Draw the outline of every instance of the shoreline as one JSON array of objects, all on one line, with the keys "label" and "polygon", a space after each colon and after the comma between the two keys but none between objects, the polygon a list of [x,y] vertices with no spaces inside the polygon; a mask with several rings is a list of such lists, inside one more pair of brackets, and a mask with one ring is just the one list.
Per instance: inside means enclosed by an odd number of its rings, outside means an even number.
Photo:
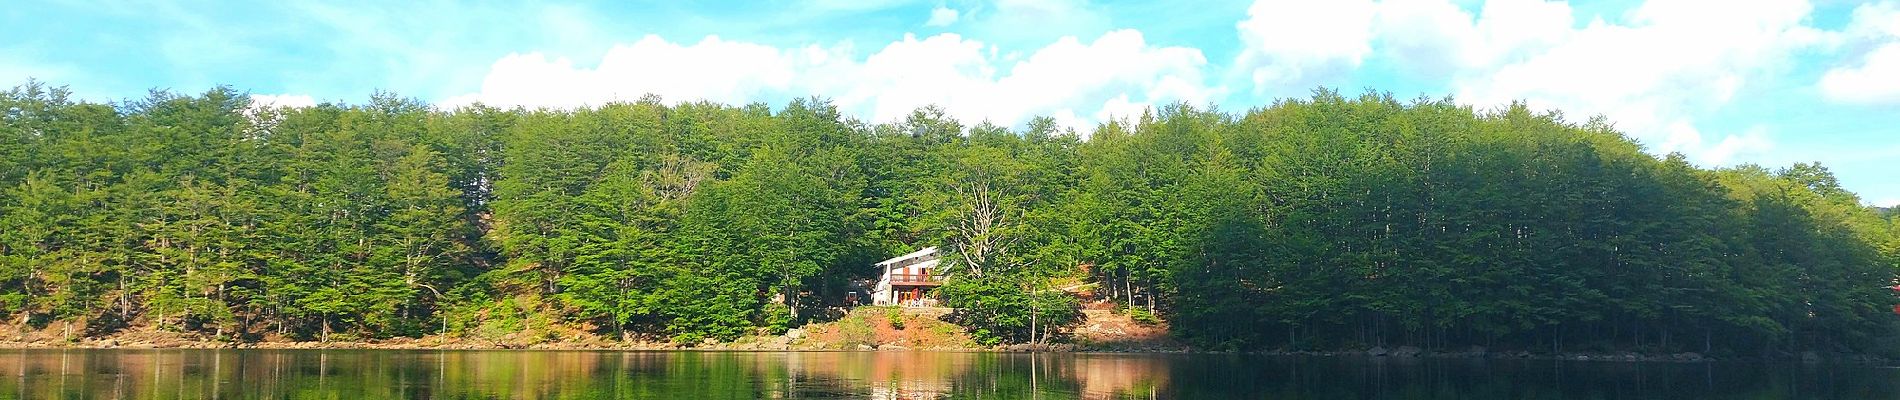
[{"label": "shoreline", "polygon": [[1801,354],[1782,357],[1740,357],[1714,358],[1692,352],[1655,354],[1628,352],[1573,352],[1554,354],[1522,351],[1482,352],[1445,352],[1408,349],[1381,352],[1377,350],[1303,351],[1214,351],[1191,349],[1139,349],[1083,348],[1067,343],[1042,346],[1016,345],[989,347],[950,347],[912,348],[894,345],[847,348],[796,345],[780,346],[762,346],[743,338],[739,341],[700,346],[686,346],[665,342],[632,342],[618,344],[551,342],[526,345],[499,343],[469,343],[462,341],[439,342],[425,339],[370,342],[291,342],[271,341],[249,342],[186,341],[165,343],[117,343],[111,340],[95,340],[61,344],[40,342],[0,341],[0,350],[427,350],[454,351],[626,351],[649,352],[925,352],[948,353],[1020,353],[1166,355],[1237,355],[1279,357],[1356,358],[1398,361],[1433,360],[1503,360],[1690,364],[1728,362],[1773,362],[1777,363],[1895,365],[1894,361],[1871,355],[1835,355]]}]

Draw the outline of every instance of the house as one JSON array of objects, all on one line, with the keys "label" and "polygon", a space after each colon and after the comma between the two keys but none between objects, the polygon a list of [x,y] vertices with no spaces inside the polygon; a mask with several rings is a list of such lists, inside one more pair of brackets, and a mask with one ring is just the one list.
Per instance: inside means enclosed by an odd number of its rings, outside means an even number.
[{"label": "house", "polygon": [[937,247],[927,247],[921,250],[886,260],[874,265],[882,271],[882,276],[872,288],[871,294],[873,305],[932,306],[937,305],[937,300],[928,296],[928,292],[933,288],[942,285],[944,279],[938,267],[940,261]]}]

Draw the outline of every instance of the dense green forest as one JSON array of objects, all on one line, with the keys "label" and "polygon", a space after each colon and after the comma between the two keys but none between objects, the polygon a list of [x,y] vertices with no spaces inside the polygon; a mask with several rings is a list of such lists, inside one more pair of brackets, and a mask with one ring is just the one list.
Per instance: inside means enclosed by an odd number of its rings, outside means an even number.
[{"label": "dense green forest", "polygon": [[441,109],[383,93],[364,103],[259,110],[243,92],[221,87],[195,96],[158,91],[145,98],[105,104],[73,100],[66,89],[30,82],[0,94],[0,308],[13,324],[63,324],[90,336],[131,328],[187,331],[244,341],[270,337],[329,340],[448,334],[483,338],[565,325],[617,337],[683,341],[780,331],[825,315],[879,259],[927,246],[947,248],[954,278],[940,290],[962,323],[988,340],[1031,341],[1078,317],[1077,301],[1051,282],[1086,281],[1107,300],[1169,319],[1176,335],[1211,349],[1307,349],[1410,345],[1447,349],[1473,345],[1556,351],[1611,348],[1710,351],[1749,355],[1804,350],[1863,352],[1894,345],[1900,220],[1862,204],[1821,165],[1704,169],[1674,155],[1658,158],[1599,118],[1579,124],[1517,104],[1487,110],[1440,99],[1401,101],[1376,92],[1349,98],[1328,90],[1240,113],[1177,104],[1075,133],[1041,117],[1016,128],[958,122],[929,107],[889,125],[860,122],[820,99],[795,99],[782,107],[641,101],[573,110]]}]

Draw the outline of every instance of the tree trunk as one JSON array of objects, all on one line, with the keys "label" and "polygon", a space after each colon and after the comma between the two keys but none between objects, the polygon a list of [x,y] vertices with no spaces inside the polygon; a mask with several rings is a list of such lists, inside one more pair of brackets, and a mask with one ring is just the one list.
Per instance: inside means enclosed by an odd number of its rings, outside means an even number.
[{"label": "tree trunk", "polygon": [[[1133,297],[1132,280],[1132,276],[1125,276],[1123,280],[1127,305],[1129,309],[1135,307]],[[1124,274],[1126,275],[1132,275],[1131,274]]]},{"label": "tree trunk", "polygon": [[796,297],[797,295],[797,288],[793,285],[787,284],[785,289],[784,298],[784,302],[790,311],[792,321],[797,321],[799,316],[798,302]]},{"label": "tree trunk", "polygon": [[121,274],[118,281],[119,290],[118,303],[120,310],[120,319],[121,323],[129,325],[129,319],[130,308],[129,297],[126,285],[124,274]]},{"label": "tree trunk", "polygon": [[1037,333],[1038,323],[1038,315],[1036,303],[1033,296],[1033,291],[1030,306],[1031,312],[1031,325],[1030,329],[1031,343],[1040,346],[1040,338]]}]

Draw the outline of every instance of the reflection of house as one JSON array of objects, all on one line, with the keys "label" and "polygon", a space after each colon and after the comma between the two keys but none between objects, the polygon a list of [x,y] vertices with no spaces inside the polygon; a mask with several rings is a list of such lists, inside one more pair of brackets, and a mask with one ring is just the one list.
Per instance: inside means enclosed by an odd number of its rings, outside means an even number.
[{"label": "reflection of house", "polygon": [[929,290],[944,283],[938,267],[939,257],[936,247],[927,247],[921,250],[879,262],[875,266],[883,270],[882,276],[872,289],[872,302],[876,305],[935,306],[936,299],[927,297]]}]

